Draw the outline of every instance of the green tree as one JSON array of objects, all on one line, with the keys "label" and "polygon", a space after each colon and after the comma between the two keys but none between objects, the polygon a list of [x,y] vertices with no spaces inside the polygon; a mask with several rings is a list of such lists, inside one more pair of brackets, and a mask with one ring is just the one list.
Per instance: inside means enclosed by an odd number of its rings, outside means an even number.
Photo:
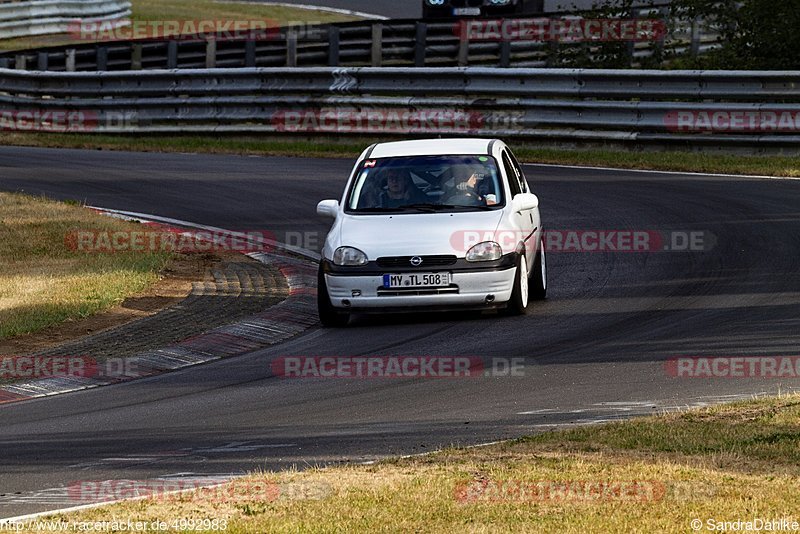
[{"label": "green tree", "polygon": [[[625,41],[601,41],[592,43],[570,44],[558,44],[551,49],[551,66],[583,68],[630,68],[632,62],[631,53],[633,44]],[[655,4],[656,0],[650,0],[646,3],[635,0],[596,0],[590,9],[573,11],[587,19],[633,19],[638,17],[638,6]],[[663,51],[659,46],[654,46],[652,56],[637,60],[640,68],[659,68],[663,60]],[[568,10],[570,4],[566,4]]]},{"label": "green tree", "polygon": [[676,0],[672,9],[675,15],[693,17],[698,16],[717,29],[721,36],[721,48],[691,61],[693,67],[706,68],[775,70],[789,70],[800,69],[800,0]]}]

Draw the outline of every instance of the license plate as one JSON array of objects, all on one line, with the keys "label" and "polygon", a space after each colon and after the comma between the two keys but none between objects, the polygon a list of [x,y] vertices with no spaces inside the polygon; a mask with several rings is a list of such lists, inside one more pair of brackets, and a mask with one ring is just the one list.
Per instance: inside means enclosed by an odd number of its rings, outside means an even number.
[{"label": "license plate", "polygon": [[436,287],[446,287],[450,285],[451,281],[451,274],[447,272],[440,273],[416,273],[394,274],[383,274],[383,288],[413,288]]},{"label": "license plate", "polygon": [[464,8],[453,8],[453,16],[480,16],[482,10],[478,7],[466,7]]}]

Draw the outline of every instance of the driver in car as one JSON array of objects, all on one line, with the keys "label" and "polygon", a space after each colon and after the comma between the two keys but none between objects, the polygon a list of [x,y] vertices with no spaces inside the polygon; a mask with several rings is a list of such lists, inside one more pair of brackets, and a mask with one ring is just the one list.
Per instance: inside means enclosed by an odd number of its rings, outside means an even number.
[{"label": "driver in car", "polygon": [[380,206],[386,208],[395,208],[413,204],[428,202],[427,196],[416,186],[408,173],[403,170],[390,168],[385,172],[385,176],[387,185],[386,190],[381,192],[380,199]]},{"label": "driver in car", "polygon": [[456,186],[454,190],[449,196],[447,201],[463,205],[484,205],[488,206],[496,204],[496,196],[487,192],[483,194],[479,191],[479,184],[484,181],[485,175],[473,171],[469,176],[461,180]]}]

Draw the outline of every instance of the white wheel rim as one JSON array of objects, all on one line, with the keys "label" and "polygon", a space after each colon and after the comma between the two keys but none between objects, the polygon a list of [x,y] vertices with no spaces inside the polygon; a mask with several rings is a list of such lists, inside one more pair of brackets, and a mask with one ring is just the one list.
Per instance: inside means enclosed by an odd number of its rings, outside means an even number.
[{"label": "white wheel rim", "polygon": [[527,306],[528,302],[528,276],[526,260],[524,256],[522,256],[520,262],[520,289],[521,303],[523,308]]},{"label": "white wheel rim", "polygon": [[540,263],[541,269],[540,267],[542,286],[545,290],[547,288],[546,265],[546,259],[544,247],[542,241],[540,248]]}]

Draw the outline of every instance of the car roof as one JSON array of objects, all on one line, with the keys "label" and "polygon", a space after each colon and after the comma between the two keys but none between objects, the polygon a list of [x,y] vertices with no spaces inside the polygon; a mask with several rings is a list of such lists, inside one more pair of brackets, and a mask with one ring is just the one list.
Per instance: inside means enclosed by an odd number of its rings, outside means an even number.
[{"label": "car roof", "polygon": [[459,155],[463,154],[480,155],[491,155],[489,148],[494,139],[482,138],[451,138],[447,139],[430,139],[414,140],[380,143],[375,146],[369,157],[374,158],[411,156],[442,155]]}]

